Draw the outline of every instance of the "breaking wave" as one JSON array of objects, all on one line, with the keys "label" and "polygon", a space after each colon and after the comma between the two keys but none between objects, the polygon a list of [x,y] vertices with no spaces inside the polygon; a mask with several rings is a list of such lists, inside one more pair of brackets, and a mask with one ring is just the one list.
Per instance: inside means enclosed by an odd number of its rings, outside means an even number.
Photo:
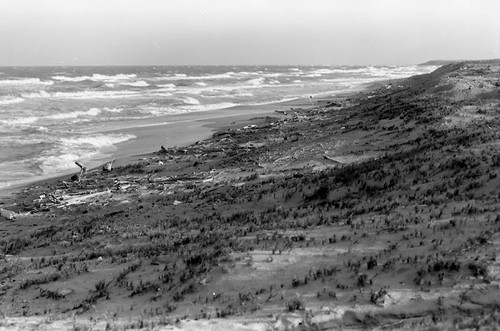
[{"label": "breaking wave", "polygon": [[56,119],[66,119],[75,118],[83,116],[96,116],[100,114],[101,112],[102,111],[97,108],[92,108],[87,111],[76,111],[69,113],[62,113],[50,115],[45,118]]},{"label": "breaking wave", "polygon": [[13,126],[22,125],[31,124],[37,121],[40,118],[31,116],[29,117],[24,117],[13,119],[8,119],[0,120],[0,124],[7,126]]},{"label": "breaking wave", "polygon": [[18,97],[1,97],[0,100],[0,105],[6,105],[20,103],[25,101],[25,99]]},{"label": "breaking wave", "polygon": [[122,142],[135,138],[134,135],[121,134],[109,135],[100,134],[102,135],[85,136],[74,138],[61,138],[60,140],[65,146],[75,147],[83,145],[89,145],[100,148],[113,145]]},{"label": "breaking wave", "polygon": [[180,109],[186,112],[187,111],[191,112],[204,111],[208,111],[222,109],[238,106],[238,104],[234,103],[226,102],[222,102],[224,103],[208,104],[197,104],[181,106]]},{"label": "breaking wave", "polygon": [[98,74],[94,74],[91,76],[80,76],[76,77],[58,76],[52,76],[52,79],[57,80],[63,82],[82,82],[88,80],[92,81],[96,81],[117,82],[132,79],[130,78],[135,78],[138,76],[135,74],[126,74],[108,75]]},{"label": "breaking wave", "polygon": [[195,105],[199,105],[200,103],[200,101],[194,98],[190,97],[185,97],[183,100],[184,103],[186,104]]},{"label": "breaking wave", "polygon": [[52,85],[55,83],[52,81],[43,81],[38,78],[26,78],[24,79],[14,79],[0,80],[0,86],[11,86],[30,85]]},{"label": "breaking wave", "polygon": [[151,85],[146,82],[147,81],[142,80],[141,81],[137,81],[128,83],[121,83],[119,84],[124,85],[136,87],[147,87]]}]

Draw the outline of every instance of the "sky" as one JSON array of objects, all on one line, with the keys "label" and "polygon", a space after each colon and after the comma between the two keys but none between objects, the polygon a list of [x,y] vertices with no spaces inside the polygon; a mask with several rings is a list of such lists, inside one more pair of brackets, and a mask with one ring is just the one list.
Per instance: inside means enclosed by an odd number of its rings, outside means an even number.
[{"label": "sky", "polygon": [[483,59],[500,58],[500,0],[494,0],[0,0],[0,66],[25,65],[215,65],[289,64],[306,65],[312,64],[353,65],[413,64],[438,59]]}]

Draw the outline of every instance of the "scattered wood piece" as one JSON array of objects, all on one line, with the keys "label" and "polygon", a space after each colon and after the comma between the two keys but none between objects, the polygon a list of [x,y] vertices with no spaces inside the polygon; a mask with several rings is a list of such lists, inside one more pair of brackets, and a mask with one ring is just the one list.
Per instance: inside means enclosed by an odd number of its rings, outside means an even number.
[{"label": "scattered wood piece", "polygon": [[8,210],[6,209],[0,208],[0,215],[3,217],[7,218],[8,220],[12,220],[16,218],[16,213]]},{"label": "scattered wood piece", "polygon": [[331,157],[328,156],[324,154],[325,155],[322,155],[324,159],[328,160],[332,162],[333,162],[338,165],[342,165],[342,163],[336,160]]},{"label": "scattered wood piece", "polygon": [[112,167],[114,160],[113,158],[111,161],[106,163],[102,168],[102,171],[105,172],[110,172],[112,171]]},{"label": "scattered wood piece", "polygon": [[75,161],[75,164],[80,167],[80,173],[78,174],[73,175],[70,179],[74,182],[80,183],[87,171],[87,168],[77,161]]}]

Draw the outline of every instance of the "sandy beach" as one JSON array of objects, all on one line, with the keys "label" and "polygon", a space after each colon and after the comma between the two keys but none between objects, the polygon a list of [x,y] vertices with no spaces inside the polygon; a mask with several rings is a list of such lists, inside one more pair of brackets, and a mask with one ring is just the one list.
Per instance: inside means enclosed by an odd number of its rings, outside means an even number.
[{"label": "sandy beach", "polygon": [[67,175],[16,189],[0,206],[4,215],[0,220],[0,329],[72,329],[88,327],[97,330],[153,329],[158,330],[277,330],[390,329],[419,330],[499,326],[499,248],[498,226],[500,171],[498,136],[499,60],[462,62],[445,65],[433,73],[383,83],[353,93],[250,108],[240,108],[163,118],[153,125],[141,126],[140,121],[118,133],[134,132],[137,138],[118,145],[114,170],[107,172],[98,167],[89,170],[79,181],[70,181]]}]

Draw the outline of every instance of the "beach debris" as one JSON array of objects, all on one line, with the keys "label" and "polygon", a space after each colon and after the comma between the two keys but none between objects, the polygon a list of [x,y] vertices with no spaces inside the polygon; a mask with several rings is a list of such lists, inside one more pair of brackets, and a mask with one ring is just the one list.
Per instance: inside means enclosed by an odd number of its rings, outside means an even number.
[{"label": "beach debris", "polygon": [[106,163],[102,168],[102,171],[105,172],[110,172],[112,171],[112,167],[114,160],[113,158],[111,161]]},{"label": "beach debris", "polygon": [[181,204],[182,204],[182,202],[177,200],[174,200],[173,205],[175,206]]},{"label": "beach debris", "polygon": [[98,192],[94,192],[84,193],[76,195],[66,195],[62,197],[63,199],[62,206],[59,206],[59,208],[70,205],[75,205],[89,203],[104,199],[109,199],[112,195],[111,191],[108,188],[107,190]]},{"label": "beach debris", "polygon": [[14,212],[6,209],[0,208],[0,215],[3,217],[8,218],[6,219],[11,220],[15,219],[17,214]]},{"label": "beach debris", "polygon": [[82,172],[85,173],[86,173],[87,169],[87,168],[77,161],[75,161],[75,164],[80,167]]},{"label": "beach debris", "polygon": [[74,182],[80,183],[80,182],[84,177],[87,171],[87,168],[77,161],[75,161],[75,164],[80,167],[80,173],[78,174],[73,175],[70,179]]},{"label": "beach debris", "polygon": [[334,164],[341,165],[342,165],[342,163],[329,156],[325,154],[321,155],[323,156],[323,158],[334,163]]}]

